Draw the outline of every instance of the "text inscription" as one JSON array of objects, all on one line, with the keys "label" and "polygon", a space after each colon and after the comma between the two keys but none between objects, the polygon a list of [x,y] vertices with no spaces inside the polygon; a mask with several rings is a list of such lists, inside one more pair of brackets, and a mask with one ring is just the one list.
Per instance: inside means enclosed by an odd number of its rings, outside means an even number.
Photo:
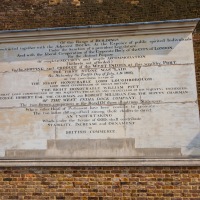
[{"label": "text inscription", "polygon": [[[89,39],[59,40],[55,41],[33,42],[13,43],[0,45],[1,64],[0,69],[0,131],[1,157],[20,155],[17,150],[48,150],[44,155],[50,157],[51,141],[91,140],[91,141],[111,139],[133,139],[135,152],[129,156],[146,156],[145,151],[140,149],[157,149],[162,148],[175,150],[166,155],[179,156],[198,155],[200,152],[193,144],[199,130],[198,123],[198,112],[193,52],[192,39],[192,34],[181,33],[175,35],[169,34],[149,36],[95,38]],[[149,154],[153,157],[158,154]],[[63,149],[68,148],[63,144]],[[59,156],[59,151],[54,155]],[[178,153],[175,149],[181,149]],[[11,150],[16,150],[14,154]]]}]

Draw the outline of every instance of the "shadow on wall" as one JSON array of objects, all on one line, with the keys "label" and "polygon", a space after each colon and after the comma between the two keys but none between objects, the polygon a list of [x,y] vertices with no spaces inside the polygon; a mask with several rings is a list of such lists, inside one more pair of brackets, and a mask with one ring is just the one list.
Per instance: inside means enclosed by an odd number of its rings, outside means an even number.
[{"label": "shadow on wall", "polygon": [[200,150],[200,133],[198,133],[194,139],[193,137],[193,139],[189,144],[187,147],[187,149],[190,153],[190,155],[194,156],[192,157],[197,157],[198,156],[199,158]]}]

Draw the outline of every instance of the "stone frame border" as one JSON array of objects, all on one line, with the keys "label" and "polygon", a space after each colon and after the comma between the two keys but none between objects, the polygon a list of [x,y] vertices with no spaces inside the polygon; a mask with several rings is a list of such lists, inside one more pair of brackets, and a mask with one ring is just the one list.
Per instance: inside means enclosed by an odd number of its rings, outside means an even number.
[{"label": "stone frame border", "polygon": [[[37,29],[23,30],[16,30],[0,31],[0,43],[6,43],[34,41],[54,40],[83,38],[102,37],[110,35],[111,36],[126,36],[161,34],[169,33],[194,32],[197,25],[200,20],[200,18],[195,19],[181,20],[174,20],[154,22],[131,23],[123,24],[119,24],[97,25],[86,26],[53,28]],[[0,167],[19,167],[26,166],[30,167],[37,166],[200,166],[200,158],[190,157],[192,158],[181,158],[167,159],[159,158],[151,159],[147,158],[141,159],[137,158],[131,159],[79,159],[78,161],[74,159],[32,159],[22,160],[0,159]]]},{"label": "stone frame border", "polygon": [[18,30],[14,30],[0,31],[0,43],[26,42],[31,41],[58,40],[67,39],[79,39],[97,37],[104,37],[109,35],[112,36],[123,36],[150,35],[154,34],[177,33],[188,32],[193,33],[197,25],[200,20],[200,18],[195,18],[197,19],[177,20],[160,21],[152,22],[126,23],[122,24],[110,24],[98,25],[80,26],[66,27],[48,28],[30,29]]}]

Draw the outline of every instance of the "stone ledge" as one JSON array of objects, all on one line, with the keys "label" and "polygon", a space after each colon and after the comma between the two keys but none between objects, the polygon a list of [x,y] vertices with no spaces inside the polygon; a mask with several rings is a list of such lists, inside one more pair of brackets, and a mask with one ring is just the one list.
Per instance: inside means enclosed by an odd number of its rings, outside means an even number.
[{"label": "stone ledge", "polygon": [[98,159],[100,160],[94,159],[88,159],[76,161],[77,160],[63,160],[65,159],[59,160],[61,159],[57,160],[56,159],[52,160],[0,160],[0,167],[22,167],[47,166],[57,167],[62,166],[91,166],[142,166],[192,166],[200,166],[200,158],[195,158],[187,159],[189,158],[185,159]]},{"label": "stone ledge", "polygon": [[198,17],[197,19],[179,20],[174,20],[151,22],[144,22],[134,23],[118,24],[96,25],[86,26],[64,27],[55,28],[39,29],[17,30],[18,31],[13,30],[9,31],[0,31],[0,42],[3,43],[19,42],[32,41],[56,40],[67,39],[78,39],[100,37],[111,36],[117,36],[115,37],[124,36],[149,35],[156,34],[178,33],[187,32],[193,32],[195,29],[197,24],[200,19]]}]

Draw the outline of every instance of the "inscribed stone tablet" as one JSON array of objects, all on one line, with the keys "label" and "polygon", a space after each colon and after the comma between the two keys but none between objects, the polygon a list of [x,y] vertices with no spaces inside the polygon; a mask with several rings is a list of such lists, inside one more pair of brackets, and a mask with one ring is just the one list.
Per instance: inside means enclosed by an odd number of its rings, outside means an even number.
[{"label": "inscribed stone tablet", "polygon": [[162,34],[131,36],[109,36],[100,37],[53,40],[11,43],[0,44],[0,55],[1,59],[0,76],[0,153],[1,159],[62,158],[72,158],[76,159],[91,158],[176,158],[200,155],[199,128],[199,119],[196,88],[192,33],[183,33],[167,34]]}]

